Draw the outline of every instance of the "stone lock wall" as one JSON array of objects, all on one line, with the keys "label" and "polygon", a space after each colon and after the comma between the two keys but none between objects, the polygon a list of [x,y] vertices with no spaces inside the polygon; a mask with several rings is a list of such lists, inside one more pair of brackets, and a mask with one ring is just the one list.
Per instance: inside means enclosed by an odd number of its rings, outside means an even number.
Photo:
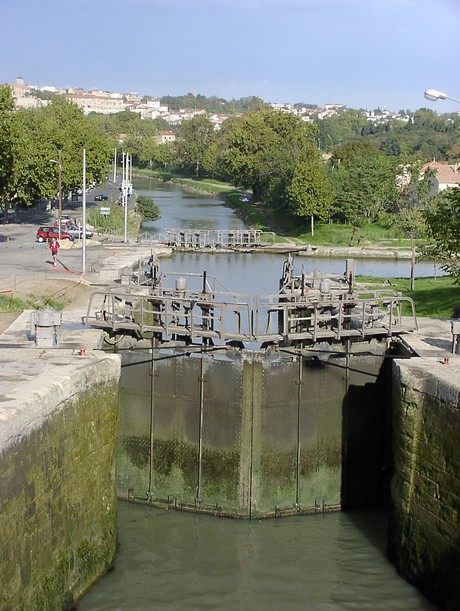
[{"label": "stone lock wall", "polygon": [[433,359],[413,359],[395,362],[393,374],[393,425],[394,471],[392,482],[392,507],[389,536],[390,555],[400,574],[415,585],[431,600],[442,609],[451,610],[460,609],[460,374]]},{"label": "stone lock wall", "polygon": [[1,543],[0,566],[0,609],[5,610],[72,609],[79,598],[109,567],[115,553],[117,539],[115,473],[116,444],[118,425],[118,383],[120,368],[118,357],[107,357],[73,368],[57,364],[68,359],[60,352],[50,357],[49,376],[44,387],[35,379],[27,399],[18,408],[14,422],[19,421],[20,435],[12,431],[7,440],[2,440],[0,463],[0,539]]}]

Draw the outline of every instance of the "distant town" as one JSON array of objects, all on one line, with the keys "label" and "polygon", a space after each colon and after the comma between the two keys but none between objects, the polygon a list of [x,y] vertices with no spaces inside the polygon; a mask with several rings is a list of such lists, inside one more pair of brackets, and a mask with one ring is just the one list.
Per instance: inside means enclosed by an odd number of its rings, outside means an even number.
[{"label": "distant town", "polygon": [[[183,121],[198,115],[206,115],[218,131],[223,122],[228,118],[229,113],[209,113],[205,110],[200,108],[172,110],[162,104],[160,98],[151,96],[139,97],[138,93],[122,93],[99,90],[86,91],[81,88],[59,88],[52,86],[45,86],[27,85],[22,77],[18,77],[14,83],[10,84],[17,108],[37,108],[47,105],[49,101],[46,96],[61,95],[81,108],[84,113],[114,114],[125,111],[135,112],[145,119],[163,119],[172,127],[178,126]],[[324,107],[283,103],[271,103],[274,109],[281,110],[295,114],[307,122],[330,117],[346,108],[342,103],[328,103]],[[384,109],[365,110],[359,109],[366,114],[368,121],[376,123],[384,123],[391,119],[397,119],[408,122],[411,114],[404,111],[395,112]]]}]

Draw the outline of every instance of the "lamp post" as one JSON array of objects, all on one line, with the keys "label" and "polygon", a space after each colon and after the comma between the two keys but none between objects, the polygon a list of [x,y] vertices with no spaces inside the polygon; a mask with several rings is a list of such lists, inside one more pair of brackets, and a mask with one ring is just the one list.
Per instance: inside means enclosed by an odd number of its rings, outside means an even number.
[{"label": "lamp post", "polygon": [[59,240],[61,240],[61,228],[62,206],[62,157],[61,150],[59,150],[58,155],[58,160],[51,159],[50,162],[58,165],[59,172],[58,183],[58,232]]},{"label": "lamp post", "polygon": [[83,175],[82,179],[83,187],[83,195],[82,204],[83,208],[82,217],[82,275],[85,276],[86,272],[86,149],[83,149]]},{"label": "lamp post", "polygon": [[130,167],[132,167],[132,163],[131,154],[123,152],[122,173],[122,201],[124,208],[124,241],[126,244],[128,240],[127,236],[128,230],[128,198],[130,187],[130,183],[129,179],[130,175]]},{"label": "lamp post", "polygon": [[439,91],[435,89],[429,89],[424,92],[424,97],[430,101],[445,100],[447,99],[456,102],[460,104],[460,100],[454,98],[443,92]]}]

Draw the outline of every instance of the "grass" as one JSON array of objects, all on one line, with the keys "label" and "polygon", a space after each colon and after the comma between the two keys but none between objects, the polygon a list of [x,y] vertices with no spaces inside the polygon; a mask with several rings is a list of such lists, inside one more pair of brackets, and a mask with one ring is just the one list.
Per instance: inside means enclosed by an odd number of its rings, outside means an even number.
[{"label": "grass", "polygon": [[316,245],[335,246],[370,246],[393,249],[400,248],[410,249],[411,243],[409,239],[405,239],[397,235],[394,229],[390,229],[374,224],[369,224],[361,226],[359,230],[355,230],[352,225],[335,223],[331,224],[327,223],[316,223],[313,236],[307,231],[300,234],[300,236],[305,242]]},{"label": "grass", "polygon": [[405,296],[412,298],[415,304],[416,314],[420,317],[443,318],[455,318],[460,317],[460,285],[454,283],[453,278],[446,276],[441,277],[417,278],[415,281],[415,290],[410,292],[410,280],[403,278],[396,278],[388,279],[372,277],[357,277],[357,282],[371,288],[384,287],[399,291]]},{"label": "grass", "polygon": [[[124,207],[116,204],[109,204],[103,207],[110,208],[110,213],[107,215],[101,215],[99,207],[91,210],[88,213],[88,223],[95,228],[97,232],[105,233],[107,232],[115,234],[122,235],[124,231],[125,218],[124,213]],[[139,229],[141,217],[128,207],[128,225],[127,230],[130,235],[135,235]]]},{"label": "grass", "polygon": [[39,310],[48,307],[57,310],[62,310],[66,303],[66,302],[48,295],[37,295],[29,294],[21,297],[10,295],[0,295],[0,313],[21,312],[25,310]]},{"label": "grass", "polygon": [[205,180],[201,180],[185,178],[173,178],[172,181],[177,184],[191,187],[200,191],[201,192],[218,193],[222,193],[227,192],[233,188],[226,183],[216,180],[217,181]]}]

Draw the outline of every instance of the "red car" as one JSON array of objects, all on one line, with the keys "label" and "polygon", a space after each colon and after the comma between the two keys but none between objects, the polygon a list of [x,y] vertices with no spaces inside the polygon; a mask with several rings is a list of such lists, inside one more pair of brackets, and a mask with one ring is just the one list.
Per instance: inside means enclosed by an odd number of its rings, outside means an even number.
[{"label": "red car", "polygon": [[[57,227],[46,226],[42,226],[38,228],[36,236],[38,242],[43,242],[49,240],[53,238],[59,239],[59,228]],[[70,234],[66,232],[62,227],[61,230],[61,239],[67,239],[70,241],[74,241],[74,237]]]}]

